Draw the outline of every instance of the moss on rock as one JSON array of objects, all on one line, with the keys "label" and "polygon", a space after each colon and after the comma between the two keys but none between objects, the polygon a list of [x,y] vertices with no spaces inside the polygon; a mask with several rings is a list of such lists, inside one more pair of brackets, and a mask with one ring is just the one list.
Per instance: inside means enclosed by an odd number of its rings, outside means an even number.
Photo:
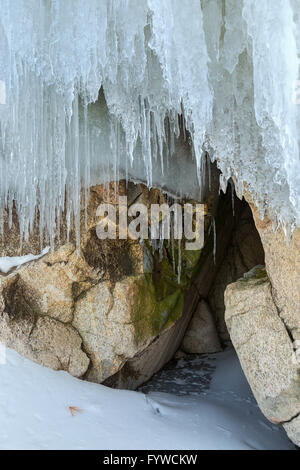
[{"label": "moss on rock", "polygon": [[[178,242],[175,241],[173,251],[169,246],[168,242],[164,242],[163,253],[162,259],[159,259],[159,253],[155,252],[152,256],[153,260],[153,272],[142,275],[136,281],[136,295],[131,317],[135,328],[137,344],[156,336],[166,329],[172,326],[181,316],[183,312],[185,291],[190,287],[192,278],[201,254],[201,250],[197,251],[189,251],[183,250],[181,254],[181,274],[180,279],[174,265],[178,267],[179,253],[179,249]],[[172,251],[175,255],[173,261]]]}]

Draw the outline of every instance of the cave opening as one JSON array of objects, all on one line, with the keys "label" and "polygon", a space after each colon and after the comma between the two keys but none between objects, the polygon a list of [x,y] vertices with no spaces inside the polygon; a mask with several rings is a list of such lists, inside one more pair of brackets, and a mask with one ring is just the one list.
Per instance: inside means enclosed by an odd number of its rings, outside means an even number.
[{"label": "cave opening", "polygon": [[[194,386],[190,384],[188,380],[182,380],[184,390],[180,385],[180,379],[172,391],[181,394],[187,394],[197,386],[198,390],[206,386],[213,368],[212,364],[206,361],[207,355],[217,353],[232,346],[225,320],[225,307],[224,294],[227,286],[241,278],[256,266],[264,266],[265,258],[263,246],[255,224],[250,206],[244,198],[240,200],[236,195],[233,186],[229,185],[226,193],[220,193],[216,218],[216,239],[215,254],[211,246],[213,242],[207,243],[203,256],[207,258],[205,264],[201,258],[202,267],[193,282],[197,289],[199,298],[181,344],[170,362],[164,366],[163,371],[156,376],[139,389],[146,392],[155,390],[160,391],[168,391],[168,383],[172,382],[172,377],[176,368],[176,375],[183,377],[192,370],[201,368],[205,371],[199,382],[194,382]],[[184,359],[184,367],[177,366],[181,359]],[[196,363],[191,358],[198,357]],[[209,234],[212,239],[214,234]]]},{"label": "cave opening", "polygon": [[[226,287],[230,284],[235,282],[254,267],[264,265],[264,251],[259,234],[256,228],[251,209],[246,200],[238,198],[235,192],[233,183],[229,184],[226,193],[216,190],[216,182],[219,178],[219,173],[212,164],[211,169],[212,184],[208,185],[204,194],[210,210],[214,215],[209,214],[208,230],[206,232],[205,243],[198,264],[197,272],[192,281],[191,287],[185,294],[185,302],[182,316],[172,328],[159,334],[151,344],[143,351],[132,359],[128,360],[118,372],[105,380],[104,384],[115,388],[138,389],[142,390],[154,389],[166,391],[167,386],[161,378],[161,374],[166,377],[168,382],[178,360],[185,358],[190,368],[189,360],[194,356],[212,354],[226,349],[231,343],[225,320],[225,310],[224,295]],[[190,386],[185,380],[184,384],[185,390],[179,393],[189,392]],[[202,365],[206,370],[212,368],[204,361]]]}]

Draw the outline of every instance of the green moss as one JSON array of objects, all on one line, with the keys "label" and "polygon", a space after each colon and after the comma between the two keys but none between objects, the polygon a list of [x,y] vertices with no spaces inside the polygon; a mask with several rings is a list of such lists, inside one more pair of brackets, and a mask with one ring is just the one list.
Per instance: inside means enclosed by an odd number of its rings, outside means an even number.
[{"label": "green moss", "polygon": [[252,268],[249,272],[245,273],[244,276],[235,283],[236,289],[243,290],[245,290],[254,285],[261,285],[267,282],[269,282],[269,280],[265,267],[261,266],[257,266],[253,268]]},{"label": "green moss", "polygon": [[268,276],[265,267],[261,266],[257,266],[253,268],[249,271],[250,272],[245,273],[243,278],[239,281],[243,282],[251,281],[261,280],[265,281],[268,280]]},{"label": "green moss", "polygon": [[[162,260],[159,259],[159,253],[153,255],[153,272],[144,274],[136,280],[136,290],[135,303],[132,310],[132,320],[135,326],[136,338],[136,342],[139,343],[152,336],[156,336],[164,330],[173,324],[179,319],[183,312],[185,291],[190,287],[193,275],[202,251],[182,251],[181,278],[179,284],[177,272],[174,272],[173,267],[172,249],[166,241],[164,247]],[[175,265],[178,266],[179,250],[178,243],[175,243],[174,252]]]},{"label": "green moss", "polygon": [[[160,298],[160,293],[156,288],[151,275],[146,273],[144,276],[136,280],[136,293],[135,304],[132,310],[132,320],[135,326],[136,342],[139,343],[148,338],[157,335],[166,328],[170,326],[180,318],[183,310],[184,296],[184,292],[179,286],[163,298]],[[166,290],[170,289],[168,285]]]},{"label": "green moss", "polygon": [[[152,254],[152,248],[145,242],[145,248],[147,256],[147,266],[148,274],[144,274],[137,282],[136,301],[132,313],[132,319],[134,323],[136,332],[136,340],[138,343],[149,337],[157,335],[178,320],[183,312],[185,294],[190,287],[193,279],[196,277],[198,272],[211,256],[214,248],[214,236],[213,231],[211,231],[202,250],[188,251],[184,250],[185,240],[182,240],[181,245],[175,241],[173,248],[167,241],[164,243],[162,260],[159,260],[159,253]],[[217,210],[216,222],[217,234],[227,225],[227,214],[232,212],[231,203],[231,198],[225,199],[218,202],[219,207],[211,208],[210,213],[215,214]],[[207,234],[212,221],[210,214],[205,220],[205,233]],[[179,258],[181,258],[181,273],[180,282],[178,283],[177,267]],[[212,201],[216,207],[216,200]],[[174,263],[176,268],[174,273]],[[152,269],[148,269],[149,265]]]},{"label": "green moss", "polygon": [[257,269],[255,273],[255,278],[258,279],[262,279],[267,277],[267,273],[265,268],[259,268],[261,269]]}]

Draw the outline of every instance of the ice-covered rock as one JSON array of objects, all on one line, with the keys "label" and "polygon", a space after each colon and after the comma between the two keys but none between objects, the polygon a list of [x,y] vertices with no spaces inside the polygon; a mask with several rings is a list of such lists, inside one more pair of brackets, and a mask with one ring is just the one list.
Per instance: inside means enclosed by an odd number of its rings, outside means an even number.
[{"label": "ice-covered rock", "polygon": [[233,177],[240,196],[245,188],[251,192],[261,212],[268,206],[273,215],[289,229],[300,223],[300,206],[299,111],[297,91],[300,42],[299,28],[300,8],[298,1],[227,0],[226,9],[220,0],[167,0],[163,2],[156,0],[87,0],[83,9],[80,0],[74,0],[71,7],[68,2],[29,0],[1,1],[0,36],[1,101],[0,108],[0,208],[12,211],[14,204],[20,219],[20,232],[26,236],[33,225],[38,208],[40,230],[49,234],[52,245],[56,226],[64,214],[69,226],[74,215],[78,246],[79,241],[81,188],[126,177],[163,187],[172,192],[196,197],[205,172],[204,149],[222,170],[221,187],[225,188],[229,178]]}]

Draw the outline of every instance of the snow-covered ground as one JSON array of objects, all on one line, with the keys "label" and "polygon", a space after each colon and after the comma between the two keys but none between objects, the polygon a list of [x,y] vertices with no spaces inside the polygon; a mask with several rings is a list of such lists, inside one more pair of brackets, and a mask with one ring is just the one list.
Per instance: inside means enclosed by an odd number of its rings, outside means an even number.
[{"label": "snow-covered ground", "polygon": [[[270,449],[294,449],[282,429],[267,422],[257,407],[241,370],[234,351],[228,350],[204,360],[209,368],[196,369],[197,359],[192,372],[185,371],[181,379],[175,378],[173,384],[184,387],[189,380],[197,384],[200,380],[204,386],[199,388],[199,393],[181,396],[159,392],[144,393],[109,389],[103,386],[78,380],[63,372],[56,372],[25,359],[8,348],[6,356],[6,363],[0,366],[0,449],[7,449]],[[208,371],[213,373],[210,382],[206,378]],[[181,360],[177,369],[183,369]]]}]

